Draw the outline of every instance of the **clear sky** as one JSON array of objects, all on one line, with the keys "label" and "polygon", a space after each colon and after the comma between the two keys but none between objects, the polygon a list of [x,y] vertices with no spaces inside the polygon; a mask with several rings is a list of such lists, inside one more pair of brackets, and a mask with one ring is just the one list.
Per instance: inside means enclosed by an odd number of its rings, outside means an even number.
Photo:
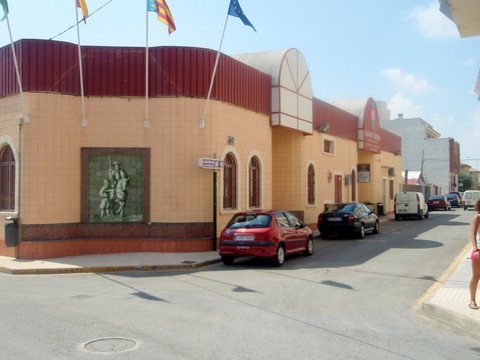
[{"label": "clear sky", "polygon": [[[460,38],[455,25],[439,11],[438,0],[343,0],[339,1],[313,0],[239,0],[244,12],[257,31],[244,25],[239,18],[229,16],[222,52],[228,55],[282,49],[297,48],[306,59],[311,74],[314,97],[324,100],[370,97],[387,102],[393,119],[401,112],[405,118],[421,117],[444,137],[453,137],[461,145],[461,159],[478,169],[480,168],[480,104],[473,90],[480,66],[480,37]],[[175,22],[177,30],[169,36],[167,26],[157,20],[155,13],[149,13],[148,46],[189,46],[218,50],[230,0],[167,0]],[[146,46],[146,0],[86,0],[90,13],[87,23],[80,26],[81,45],[126,46]],[[20,1],[9,0],[9,21],[14,41],[24,38],[47,39],[77,43],[76,28],[63,32],[76,23],[75,0]],[[7,22],[3,20],[0,24],[0,47],[10,44]]]}]

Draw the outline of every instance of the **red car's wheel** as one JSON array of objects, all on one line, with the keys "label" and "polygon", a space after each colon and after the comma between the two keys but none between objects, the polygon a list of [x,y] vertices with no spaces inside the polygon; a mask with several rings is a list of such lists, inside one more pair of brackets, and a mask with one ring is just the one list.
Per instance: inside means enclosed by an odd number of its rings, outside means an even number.
[{"label": "red car's wheel", "polygon": [[222,262],[226,265],[232,265],[234,261],[234,256],[230,255],[223,255],[221,256]]},{"label": "red car's wheel", "polygon": [[307,245],[305,251],[304,250],[304,255],[309,256],[313,255],[314,247],[313,239],[311,238],[310,237],[307,241]]},{"label": "red car's wheel", "polygon": [[283,245],[281,244],[280,244],[277,249],[276,254],[272,259],[272,261],[273,265],[278,267],[283,265],[283,264],[285,260],[285,250]]}]

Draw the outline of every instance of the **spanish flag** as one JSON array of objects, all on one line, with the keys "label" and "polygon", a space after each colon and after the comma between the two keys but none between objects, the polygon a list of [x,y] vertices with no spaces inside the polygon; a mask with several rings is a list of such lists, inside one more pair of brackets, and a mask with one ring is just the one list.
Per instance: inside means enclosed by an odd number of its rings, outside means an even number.
[{"label": "spanish flag", "polygon": [[89,15],[88,10],[88,6],[87,8],[86,1],[84,0],[77,0],[77,7],[80,8],[81,8],[84,22],[86,23],[86,19]]},{"label": "spanish flag", "polygon": [[165,0],[149,0],[148,11],[157,12],[157,19],[167,25],[169,33],[170,34],[176,30],[176,27],[172,15],[168,6]]}]

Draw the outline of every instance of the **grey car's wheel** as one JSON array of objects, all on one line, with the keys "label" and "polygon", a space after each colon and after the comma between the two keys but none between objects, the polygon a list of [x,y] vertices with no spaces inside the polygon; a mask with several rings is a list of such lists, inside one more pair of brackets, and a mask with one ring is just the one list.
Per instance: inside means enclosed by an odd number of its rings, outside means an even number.
[{"label": "grey car's wheel", "polygon": [[313,255],[314,249],[314,243],[312,238],[309,238],[307,241],[307,245],[305,251],[304,250],[304,255],[309,256]]},{"label": "grey car's wheel", "polygon": [[232,265],[234,261],[234,256],[230,255],[223,255],[221,256],[222,262],[226,265]]},{"label": "grey car's wheel", "polygon": [[272,259],[272,264],[277,267],[282,266],[285,260],[285,250],[283,245],[279,245],[277,249],[276,254]]},{"label": "grey car's wheel", "polygon": [[379,221],[376,221],[373,231],[373,234],[378,234],[379,232]]},{"label": "grey car's wheel", "polygon": [[358,232],[358,238],[363,239],[365,236],[365,228],[364,224],[361,224],[360,228]]}]

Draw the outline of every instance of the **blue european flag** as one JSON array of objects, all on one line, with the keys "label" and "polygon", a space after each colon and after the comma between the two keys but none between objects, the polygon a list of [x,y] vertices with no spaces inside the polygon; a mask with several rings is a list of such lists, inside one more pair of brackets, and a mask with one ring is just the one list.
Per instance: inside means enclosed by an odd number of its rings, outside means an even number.
[{"label": "blue european flag", "polygon": [[228,10],[228,15],[234,16],[240,18],[244,24],[245,25],[250,26],[256,31],[255,27],[252,25],[243,12],[239,3],[238,0],[231,0],[230,3],[229,12]]}]

